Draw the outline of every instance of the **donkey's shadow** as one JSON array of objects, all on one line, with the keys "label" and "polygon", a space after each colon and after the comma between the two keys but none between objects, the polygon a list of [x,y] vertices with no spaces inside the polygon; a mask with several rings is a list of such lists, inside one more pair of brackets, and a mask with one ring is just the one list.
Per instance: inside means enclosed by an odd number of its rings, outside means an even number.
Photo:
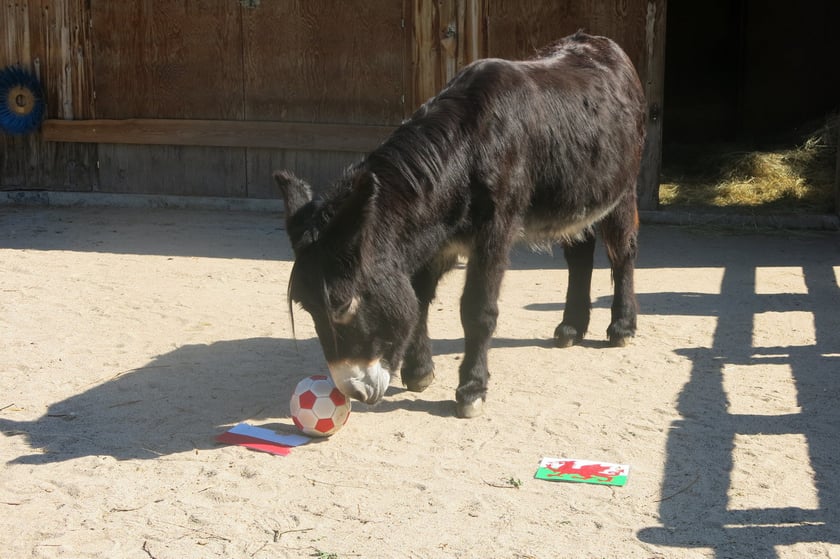
[{"label": "donkey's shadow", "polygon": [[208,449],[214,446],[213,435],[240,421],[267,418],[288,418],[288,397],[300,377],[319,371],[303,369],[312,366],[320,352],[317,340],[294,340],[270,338],[252,338],[201,345],[187,345],[160,356],[143,367],[131,371],[115,372],[110,380],[51,405],[43,416],[33,421],[15,421],[0,418],[0,431],[9,436],[24,436],[33,450],[32,454],[12,458],[11,462],[34,464],[57,462],[90,455],[109,455],[119,459],[146,459],[185,451]]},{"label": "donkey's shadow", "polygon": [[[19,456],[3,456],[12,463],[43,464],[94,455],[109,455],[121,460],[146,459],[193,450],[206,450],[215,447],[214,435],[239,422],[271,419],[272,429],[295,431],[289,415],[288,399],[300,377],[327,371],[317,339],[252,338],[184,346],[158,357],[142,367],[128,371],[103,372],[102,376],[111,378],[78,394],[52,404],[41,417],[33,421],[16,421],[0,417],[0,431],[7,436],[23,436],[33,452]],[[392,386],[384,401],[374,406],[356,405],[353,412],[380,413],[399,408],[441,416],[454,416],[454,401],[434,401],[393,398],[402,389]],[[463,352],[463,339],[441,339],[432,341],[436,355]],[[521,347],[539,345],[549,341],[496,339],[493,347]]]}]

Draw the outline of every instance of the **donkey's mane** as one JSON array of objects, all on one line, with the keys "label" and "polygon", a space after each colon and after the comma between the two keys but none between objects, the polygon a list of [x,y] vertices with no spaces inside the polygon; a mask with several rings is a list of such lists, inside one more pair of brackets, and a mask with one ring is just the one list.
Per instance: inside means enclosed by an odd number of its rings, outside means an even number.
[{"label": "donkey's mane", "polygon": [[394,131],[381,145],[368,155],[365,161],[366,169],[376,175],[381,182],[391,185],[405,184],[408,188],[404,195],[422,196],[430,191],[445,173],[448,162],[460,152],[464,143],[465,127],[475,120],[464,97],[456,92],[445,90],[441,95],[432,99],[418,109],[413,116]]}]

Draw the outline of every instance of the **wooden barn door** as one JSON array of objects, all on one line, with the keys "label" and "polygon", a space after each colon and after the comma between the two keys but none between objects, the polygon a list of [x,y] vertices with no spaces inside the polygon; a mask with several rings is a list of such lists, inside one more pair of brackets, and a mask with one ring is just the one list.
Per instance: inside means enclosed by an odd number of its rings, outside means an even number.
[{"label": "wooden barn door", "polygon": [[[271,122],[368,125],[397,125],[405,115],[408,50],[405,27],[404,2],[384,1],[357,3],[329,0],[311,2],[304,0],[135,0],[129,1],[91,0],[95,87],[95,118],[100,119],[178,119],[186,132],[194,122],[206,127],[206,121]],[[357,152],[254,148],[243,138],[239,147],[223,146],[166,145],[167,138],[160,137],[160,145],[99,144],[100,185],[111,192],[185,194],[263,198],[276,196],[270,177],[274,168],[289,168],[318,184],[335,177],[345,165],[361,156]],[[150,121],[138,121],[138,126],[154,124]],[[236,128],[247,135],[248,126]]]}]

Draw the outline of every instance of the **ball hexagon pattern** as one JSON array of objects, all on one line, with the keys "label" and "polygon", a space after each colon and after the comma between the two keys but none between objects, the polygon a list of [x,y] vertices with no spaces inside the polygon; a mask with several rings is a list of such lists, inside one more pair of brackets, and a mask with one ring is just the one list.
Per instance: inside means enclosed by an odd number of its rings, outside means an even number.
[{"label": "ball hexagon pattern", "polygon": [[290,401],[291,416],[296,426],[306,435],[323,437],[331,435],[341,429],[348,419],[351,408],[350,400],[345,397],[337,388],[328,375],[312,375],[303,379],[297,384]]}]

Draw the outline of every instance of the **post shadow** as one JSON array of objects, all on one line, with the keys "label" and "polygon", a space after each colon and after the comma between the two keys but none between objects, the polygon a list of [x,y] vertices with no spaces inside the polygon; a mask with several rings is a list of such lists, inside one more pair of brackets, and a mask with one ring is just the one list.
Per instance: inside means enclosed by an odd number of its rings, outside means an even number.
[{"label": "post shadow", "polygon": [[[838,350],[840,346],[834,303],[838,302],[838,290],[830,264],[805,263],[803,267],[808,294],[755,295],[755,257],[749,254],[743,260],[727,264],[719,296],[704,296],[718,299],[718,304],[707,307],[706,314],[717,316],[718,320],[711,348],[684,348],[677,351],[693,361],[690,379],[679,396],[678,408],[681,418],[671,425],[666,446],[666,464],[659,509],[662,526],[642,529],[637,536],[643,541],[663,546],[712,548],[719,559],[746,556],[757,559],[775,559],[778,555],[776,547],[808,542],[840,543],[840,482],[836,473],[840,444],[837,434],[840,423],[840,408],[835,404],[840,384]],[[794,506],[730,510],[728,494],[733,466],[734,436],[793,433],[805,435],[820,506],[815,511]],[[723,379],[725,364],[760,366],[765,363],[787,363],[791,367],[801,413],[772,416],[729,413]],[[813,313],[817,344],[802,346],[752,347],[752,331],[754,314],[769,311],[807,310]]]}]

